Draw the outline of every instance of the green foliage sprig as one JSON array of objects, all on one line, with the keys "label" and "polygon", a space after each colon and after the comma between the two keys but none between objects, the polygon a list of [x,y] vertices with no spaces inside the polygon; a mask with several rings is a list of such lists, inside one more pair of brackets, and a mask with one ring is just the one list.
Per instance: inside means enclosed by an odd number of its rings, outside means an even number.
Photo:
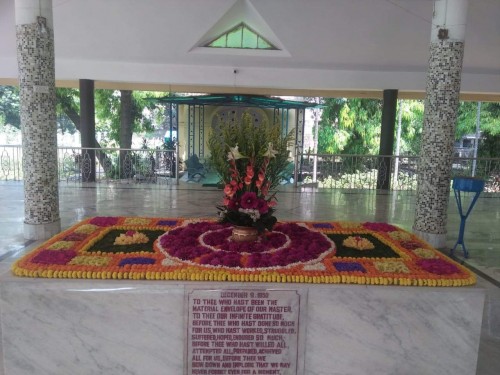
[{"label": "green foliage sprig", "polygon": [[261,123],[255,123],[251,115],[245,112],[239,121],[220,121],[214,127],[209,135],[208,146],[211,154],[210,159],[210,164],[219,175],[224,183],[229,183],[231,180],[231,175],[229,167],[228,154],[231,148],[237,145],[239,152],[246,157],[236,161],[239,170],[244,173],[249,159],[254,159],[254,166],[261,166],[264,161],[264,155],[271,143],[273,149],[277,151],[276,156],[271,159],[267,168],[266,177],[270,184],[270,190],[275,189],[279,184],[281,180],[280,175],[286,168],[289,163],[289,152],[288,148],[293,145],[293,131],[282,136],[279,124],[271,124],[265,117]]}]

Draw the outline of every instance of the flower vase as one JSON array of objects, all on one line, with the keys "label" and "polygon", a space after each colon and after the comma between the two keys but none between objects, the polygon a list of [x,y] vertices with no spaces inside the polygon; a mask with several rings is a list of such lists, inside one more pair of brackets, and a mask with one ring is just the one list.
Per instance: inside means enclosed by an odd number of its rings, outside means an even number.
[{"label": "flower vase", "polygon": [[232,230],[232,240],[236,242],[252,242],[257,240],[258,238],[258,232],[257,228],[244,226],[234,226]]}]

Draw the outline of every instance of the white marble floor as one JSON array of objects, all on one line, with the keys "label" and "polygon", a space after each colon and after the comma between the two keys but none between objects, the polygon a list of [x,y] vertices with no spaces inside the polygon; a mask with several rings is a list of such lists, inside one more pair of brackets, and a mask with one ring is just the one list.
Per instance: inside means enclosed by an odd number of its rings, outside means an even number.
[{"label": "white marble floor", "polygon": [[[206,217],[215,215],[215,205],[221,200],[221,191],[214,188],[205,188],[197,184],[165,185],[131,184],[97,185],[84,185],[61,183],[60,188],[60,208],[62,227],[66,228],[88,216],[140,216],[163,217]],[[470,259],[466,260],[461,257],[461,250],[457,251],[457,257],[480,274],[478,286],[487,290],[477,373],[482,375],[497,374],[500,368],[500,254],[500,196],[483,195],[478,201],[467,222],[465,237],[465,242],[470,253]],[[294,189],[287,185],[278,194],[278,218],[285,220],[340,220],[389,222],[410,231],[414,220],[415,196],[412,192],[386,192],[339,190],[317,191],[310,188]],[[23,237],[24,200],[22,183],[5,182],[0,184],[0,272],[7,269],[11,262],[39,242],[26,242]],[[460,221],[455,201],[451,195],[449,205],[448,246],[452,248],[457,239]]]}]

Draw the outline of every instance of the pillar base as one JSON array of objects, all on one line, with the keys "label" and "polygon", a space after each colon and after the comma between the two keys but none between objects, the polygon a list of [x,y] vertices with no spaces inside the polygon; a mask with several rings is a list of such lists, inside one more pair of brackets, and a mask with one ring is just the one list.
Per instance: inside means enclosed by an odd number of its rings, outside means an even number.
[{"label": "pillar base", "polygon": [[32,224],[24,223],[24,238],[30,240],[44,240],[48,239],[57,234],[61,231],[61,222],[59,218],[57,221],[51,223],[37,224]]},{"label": "pillar base", "polygon": [[446,233],[442,234],[437,234],[425,232],[413,228],[413,233],[430,244],[432,246],[437,249],[442,249],[446,248]]}]

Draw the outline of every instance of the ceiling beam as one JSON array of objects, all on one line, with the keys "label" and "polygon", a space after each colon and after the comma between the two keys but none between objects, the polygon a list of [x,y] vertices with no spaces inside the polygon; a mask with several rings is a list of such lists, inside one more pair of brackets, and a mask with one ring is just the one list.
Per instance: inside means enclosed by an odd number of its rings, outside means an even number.
[{"label": "ceiling beam", "polygon": [[[102,89],[124,90],[147,91],[174,92],[191,93],[208,93],[215,94],[219,93],[236,94],[244,94],[282,96],[321,97],[371,98],[372,99],[382,99],[383,95],[383,90],[340,90],[288,89],[243,87],[233,86],[229,87],[221,86],[177,85],[148,83],[128,82],[95,81],[95,89]],[[459,100],[466,101],[500,102],[500,93],[486,93],[462,92]],[[408,91],[400,90],[398,93],[398,99],[421,100],[425,99],[425,91]],[[56,80],[56,87],[79,88],[79,81],[73,80]],[[0,78],[0,85],[5,85],[18,86],[18,79],[4,79]]]}]

